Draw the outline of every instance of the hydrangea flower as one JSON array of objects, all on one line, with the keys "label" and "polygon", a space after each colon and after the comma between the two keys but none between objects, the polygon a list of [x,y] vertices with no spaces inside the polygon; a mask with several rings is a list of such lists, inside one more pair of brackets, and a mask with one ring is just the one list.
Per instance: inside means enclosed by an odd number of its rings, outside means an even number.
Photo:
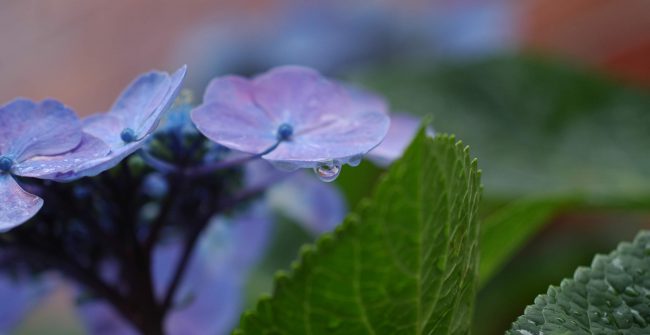
[{"label": "hydrangea flower", "polygon": [[121,94],[108,112],[94,115],[83,120],[83,130],[107,143],[110,148],[109,154],[99,158],[86,161],[79,165],[70,173],[58,176],[58,180],[70,180],[82,177],[96,175],[115,166],[126,157],[143,146],[147,138],[156,128],[163,114],[173,103],[179,91],[186,72],[186,66],[183,66],[170,76],[168,73],[155,71],[144,74],[135,79]]},{"label": "hydrangea flower", "polygon": [[323,180],[330,181],[335,179],[343,164],[357,165],[365,154],[380,143],[388,130],[390,121],[386,111],[374,103],[362,104],[355,97],[356,93],[337,83],[323,77],[315,70],[297,66],[285,66],[272,69],[268,72],[249,80],[238,76],[227,76],[214,79],[205,91],[203,104],[192,111],[192,120],[200,132],[213,141],[228,148],[257,155],[279,167],[289,170],[301,168],[314,168]]},{"label": "hydrangea flower", "polygon": [[[76,161],[82,161],[88,158],[106,154],[108,148],[98,140],[82,133],[80,123],[74,112],[55,100],[44,100],[38,104],[26,99],[17,99],[0,108],[0,231],[6,231],[28,220],[38,212],[43,204],[43,200],[37,196],[29,193],[22,189],[12,176],[19,176],[50,179],[58,173],[63,173],[73,168]],[[71,157],[65,154],[76,148],[84,148]]]}]

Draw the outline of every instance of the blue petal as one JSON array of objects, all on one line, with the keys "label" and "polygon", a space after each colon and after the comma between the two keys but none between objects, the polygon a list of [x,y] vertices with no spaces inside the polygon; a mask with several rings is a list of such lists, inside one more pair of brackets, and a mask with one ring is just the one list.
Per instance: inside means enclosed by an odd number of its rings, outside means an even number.
[{"label": "blue petal", "polygon": [[93,136],[84,133],[82,140],[78,147],[71,151],[61,155],[53,156],[38,156],[19,163],[15,165],[12,172],[16,175],[61,181],[68,181],[76,178],[74,170],[79,166],[89,161],[105,157],[110,152],[110,148],[101,140]]},{"label": "blue petal", "polygon": [[387,166],[397,159],[401,157],[403,153],[411,142],[416,134],[421,122],[419,118],[405,114],[392,114],[390,128],[386,136],[380,145],[368,153],[367,158],[369,159],[379,166]]},{"label": "blue petal", "polygon": [[0,233],[13,228],[25,222],[34,216],[41,208],[43,204],[42,199],[23,190],[16,182],[11,175],[4,173],[0,173]]},{"label": "blue petal", "polygon": [[300,224],[309,232],[316,235],[333,230],[338,225],[343,221],[347,212],[347,204],[342,194],[335,185],[328,183],[323,183],[310,174],[301,173],[291,177],[284,182],[272,188],[267,196],[271,207],[284,215]]},{"label": "blue petal", "polygon": [[100,300],[84,302],[78,305],[77,310],[82,321],[88,333],[95,335],[137,335],[138,333],[133,327],[118,314],[110,304]]},{"label": "blue petal", "polygon": [[99,113],[87,117],[82,120],[83,127],[83,131],[95,137],[100,139],[108,145],[111,150],[115,150],[126,145],[120,136],[122,131],[127,127],[126,125],[120,116],[103,113]]},{"label": "blue petal", "polygon": [[15,100],[0,108],[0,155],[8,156],[17,162],[36,156],[61,154],[73,149],[78,146],[82,136],[80,123],[74,112],[55,100],[45,100],[37,104],[29,100],[20,98]]},{"label": "blue petal", "polygon": [[153,71],[142,75],[137,78],[123,91],[110,110],[109,113],[121,118],[125,126],[134,130],[138,138],[148,135],[157,125],[163,112],[167,110],[173,103],[180,89],[181,85],[186,73],[187,67],[185,65],[179,69],[171,76],[166,72]]},{"label": "blue petal", "polygon": [[68,181],[78,179],[84,177],[90,177],[95,176],[118,165],[121,161],[144,145],[145,141],[140,141],[136,142],[130,143],[114,150],[107,155],[103,157],[86,161],[75,167],[75,169],[69,173],[61,175],[57,175],[54,179],[61,181]]},{"label": "blue petal", "polygon": [[24,319],[26,315],[32,308],[36,307],[38,303],[45,295],[51,291],[52,286],[49,277],[33,277],[29,275],[22,275],[14,278],[3,274],[0,277],[0,303],[0,334],[9,333]]},{"label": "blue petal", "polygon": [[230,219],[219,218],[212,222],[199,243],[195,256],[189,266],[188,273],[176,298],[179,307],[167,319],[167,330],[172,334],[225,334],[232,330],[238,321],[242,305],[242,292],[248,271],[258,262],[267,246],[269,241],[272,224],[270,220],[271,215],[262,203],[256,203],[249,210]]}]

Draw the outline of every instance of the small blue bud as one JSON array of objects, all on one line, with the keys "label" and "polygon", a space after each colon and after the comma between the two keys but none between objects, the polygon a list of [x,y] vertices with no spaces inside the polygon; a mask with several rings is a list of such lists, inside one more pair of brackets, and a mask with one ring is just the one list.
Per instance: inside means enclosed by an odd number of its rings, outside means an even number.
[{"label": "small blue bud", "polygon": [[284,141],[290,139],[293,134],[293,127],[287,123],[283,123],[278,127],[277,134],[277,139],[281,141]]},{"label": "small blue bud", "polygon": [[136,136],[134,130],[130,128],[126,128],[121,132],[120,136],[122,140],[126,143],[130,143],[135,141],[136,140]]},{"label": "small blue bud", "polygon": [[0,172],[6,172],[6,173],[10,172],[14,162],[11,158],[4,156],[0,156]]}]

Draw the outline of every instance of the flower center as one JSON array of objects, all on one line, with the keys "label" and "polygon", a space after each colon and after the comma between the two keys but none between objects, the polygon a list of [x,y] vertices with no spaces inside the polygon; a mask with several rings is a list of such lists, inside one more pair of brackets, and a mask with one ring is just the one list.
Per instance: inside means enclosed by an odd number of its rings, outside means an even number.
[{"label": "flower center", "polygon": [[278,127],[277,134],[277,139],[281,141],[285,141],[290,139],[293,134],[293,128],[290,124],[284,123]]},{"label": "flower center", "polygon": [[126,143],[130,143],[135,141],[136,140],[136,136],[134,130],[130,128],[126,128],[121,132],[120,136],[122,140]]},{"label": "flower center", "polygon": [[0,156],[0,172],[4,172],[6,173],[10,172],[13,165],[14,165],[14,161],[10,158],[5,156]]}]

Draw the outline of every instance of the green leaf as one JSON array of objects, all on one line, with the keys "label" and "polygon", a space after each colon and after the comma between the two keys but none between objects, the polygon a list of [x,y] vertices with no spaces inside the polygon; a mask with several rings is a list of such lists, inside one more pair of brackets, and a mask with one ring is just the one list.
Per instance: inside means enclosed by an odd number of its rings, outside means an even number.
[{"label": "green leaf", "polygon": [[561,209],[573,201],[561,198],[544,198],[542,199],[527,199],[517,200],[487,217],[481,224],[479,282],[480,288],[532,237]]},{"label": "green leaf", "polygon": [[632,243],[621,243],[616,250],[608,255],[599,255],[595,257],[590,268],[582,267],[575,272],[574,278],[564,280],[559,287],[550,287],[547,294],[539,296],[535,299],[535,304],[527,307],[524,315],[517,320],[507,334],[512,335],[573,334],[650,334],[650,328],[650,260],[650,230],[640,233]]},{"label": "green leaf", "polygon": [[472,149],[481,162],[486,197],[512,199],[525,195],[547,196],[584,194],[594,201],[611,199],[650,203],[650,133],[647,128],[650,123],[650,95],[646,92],[622,86],[587,72],[559,63],[524,57],[505,57],[466,64],[437,64],[433,66],[417,66],[401,63],[397,66],[386,66],[360,75],[357,79],[388,97],[393,109],[434,117],[433,127],[438,131],[456,134],[472,145]]},{"label": "green leaf", "polygon": [[477,212],[481,189],[476,161],[470,161],[468,150],[452,137],[442,136],[431,139],[421,131],[402,159],[395,163],[379,184],[371,200],[362,203],[355,214],[350,215],[336,231],[320,238],[315,247],[306,247],[291,274],[279,274],[276,279],[273,296],[260,301],[255,311],[244,315],[236,334],[463,334],[469,333],[477,278],[478,236]]}]

